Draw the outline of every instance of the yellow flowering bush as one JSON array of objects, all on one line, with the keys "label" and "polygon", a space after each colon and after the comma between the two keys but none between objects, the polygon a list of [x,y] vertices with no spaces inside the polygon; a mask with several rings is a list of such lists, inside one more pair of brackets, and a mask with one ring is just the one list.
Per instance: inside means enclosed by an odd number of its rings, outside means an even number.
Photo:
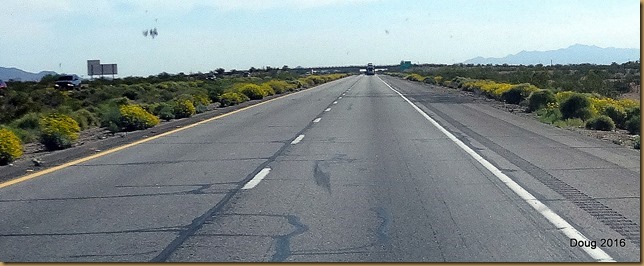
[{"label": "yellow flowering bush", "polygon": [[60,114],[53,114],[40,119],[41,139],[41,143],[44,144],[47,149],[52,150],[64,149],[71,147],[74,141],[78,139],[80,130],[80,127],[74,119],[66,115]]},{"label": "yellow flowering bush", "polygon": [[21,142],[19,138],[11,131],[4,128],[0,128],[0,165],[5,165],[19,158],[23,153]]},{"label": "yellow flowering bush", "polygon": [[226,92],[220,96],[220,101],[223,107],[224,106],[230,106],[238,104],[249,100],[249,98],[245,95],[240,93],[234,92]]},{"label": "yellow flowering bush", "polygon": [[176,119],[177,118],[184,118],[189,117],[195,114],[196,112],[196,108],[193,103],[193,102],[187,99],[182,99],[184,100],[177,100],[174,104],[174,108],[173,113]]},{"label": "yellow flowering bush", "polygon": [[129,105],[124,105],[119,108],[121,118],[120,119],[120,125],[125,131],[129,131],[140,130],[152,127],[159,123],[159,119],[155,116],[144,109],[138,105],[131,104]]}]

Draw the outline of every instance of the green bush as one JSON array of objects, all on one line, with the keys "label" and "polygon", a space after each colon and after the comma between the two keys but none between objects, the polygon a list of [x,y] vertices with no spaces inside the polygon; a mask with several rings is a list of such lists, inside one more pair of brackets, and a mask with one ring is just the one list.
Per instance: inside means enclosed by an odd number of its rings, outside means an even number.
[{"label": "green bush", "polygon": [[23,116],[12,123],[15,127],[26,130],[32,129],[36,129],[36,131],[39,127],[39,122],[41,118],[41,115],[37,113],[28,113]]},{"label": "green bush", "polygon": [[638,116],[633,116],[625,122],[625,129],[629,131],[629,133],[635,135],[635,134],[640,135],[641,135],[640,132],[641,122],[640,115],[636,115]]},{"label": "green bush", "polygon": [[249,98],[245,95],[240,93],[234,92],[229,92],[222,94],[220,97],[220,103],[224,106],[230,106],[238,104],[249,100]]},{"label": "green bush", "polygon": [[591,119],[586,122],[586,128],[591,129],[605,131],[610,131],[615,129],[615,125],[613,120],[609,117],[605,115],[601,115]]},{"label": "green bush", "polygon": [[195,107],[196,109],[196,113],[198,114],[203,113],[207,111],[208,111],[208,107],[202,104],[200,104]]},{"label": "green bush", "polygon": [[538,115],[540,121],[544,123],[547,123],[552,124],[562,119],[562,117],[561,113],[559,109],[553,108],[543,108],[538,110],[537,111],[537,117]]},{"label": "green bush", "polygon": [[634,149],[638,149],[639,150],[640,148],[641,143],[640,145],[640,143],[641,139],[640,141],[640,136],[636,136],[638,137],[635,137],[633,147]]},{"label": "green bush", "polygon": [[100,123],[101,127],[105,127],[111,132],[116,132],[120,131],[120,125],[119,127],[121,116],[119,106],[113,103],[99,105],[98,110],[101,115],[100,119]]},{"label": "green bush", "polygon": [[6,128],[11,131],[20,139],[22,143],[30,143],[35,142],[39,140],[40,133],[40,129],[23,129],[10,126]]},{"label": "green bush", "polygon": [[640,116],[641,115],[640,111],[640,107],[639,106],[637,107],[627,108],[625,111],[627,115],[626,118],[626,120],[628,120],[632,117],[636,116]]},{"label": "green bush", "polygon": [[520,87],[512,87],[512,88],[506,91],[501,94],[501,99],[505,102],[511,104],[519,104],[523,99],[522,93],[523,94],[524,93],[522,88]]},{"label": "green bush", "polygon": [[20,157],[23,153],[21,142],[19,138],[11,131],[4,128],[0,128],[0,165],[5,165],[12,162]]},{"label": "green bush", "polygon": [[592,117],[592,113],[589,108],[590,108],[591,104],[587,97],[583,95],[579,94],[574,94],[560,104],[560,110],[563,119],[574,118],[579,118],[583,120],[586,120]]},{"label": "green bush", "polygon": [[173,114],[174,114],[175,118],[184,118],[189,117],[195,114],[196,113],[196,109],[192,102],[189,100],[179,100],[175,102]]},{"label": "green bush", "polygon": [[536,111],[545,107],[550,103],[556,103],[556,100],[555,95],[552,91],[548,90],[540,90],[532,92],[528,98],[528,112],[532,112]]},{"label": "green bush", "polygon": [[79,125],[81,129],[82,130],[83,130],[100,125],[100,120],[96,115],[85,109],[81,109],[72,113],[71,116]]},{"label": "green bush", "polygon": [[607,116],[611,118],[615,123],[616,127],[620,128],[624,128],[626,120],[627,113],[626,112],[621,110],[614,106],[610,105],[609,104],[602,112],[602,114]]},{"label": "green bush", "polygon": [[254,100],[262,99],[263,98],[269,94],[263,89],[259,86],[254,84],[244,84],[239,90],[242,94],[246,95],[249,99]]},{"label": "green bush", "polygon": [[118,125],[126,131],[130,131],[146,129],[154,126],[159,123],[159,119],[155,116],[144,109],[138,105],[131,104],[129,105],[124,105],[119,108],[121,119],[120,117],[120,122]]},{"label": "green bush", "polygon": [[71,147],[74,141],[78,139],[80,130],[78,123],[72,118],[66,115],[60,114],[53,114],[41,119],[40,123],[41,137],[40,141],[49,150],[54,150],[63,149]]},{"label": "green bush", "polygon": [[170,104],[166,103],[161,103],[155,107],[153,114],[157,115],[160,119],[167,121],[171,120],[175,118],[174,113],[174,106]]},{"label": "green bush", "polygon": [[552,124],[555,126],[561,128],[581,128],[585,126],[585,125],[584,121],[578,118],[571,118],[573,119],[559,120],[556,121]]}]

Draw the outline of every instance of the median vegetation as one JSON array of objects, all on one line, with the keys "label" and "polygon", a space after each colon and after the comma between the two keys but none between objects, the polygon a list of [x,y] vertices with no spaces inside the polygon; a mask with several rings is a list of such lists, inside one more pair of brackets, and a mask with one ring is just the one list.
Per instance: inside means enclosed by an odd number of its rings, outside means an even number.
[{"label": "median vegetation", "polygon": [[67,91],[54,89],[54,76],[45,77],[41,82],[8,82],[8,89],[0,91],[0,165],[9,163],[22,156],[23,144],[41,142],[47,150],[57,150],[71,147],[79,137],[80,131],[98,127],[105,128],[112,132],[140,130],[153,127],[164,121],[189,117],[220,107],[228,107],[252,100],[260,100],[266,97],[300,90],[345,77],[345,74],[307,75],[289,71],[285,68],[255,73],[249,76],[234,70],[227,75],[220,71],[217,79],[210,79],[197,75],[189,76],[182,73],[175,75],[164,73],[146,78],[132,77],[111,80],[101,79],[85,82],[87,85],[80,89]]}]

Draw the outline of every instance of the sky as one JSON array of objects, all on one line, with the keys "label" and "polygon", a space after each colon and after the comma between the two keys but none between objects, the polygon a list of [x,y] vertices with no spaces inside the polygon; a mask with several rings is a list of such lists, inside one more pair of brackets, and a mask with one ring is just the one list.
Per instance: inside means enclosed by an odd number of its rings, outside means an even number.
[{"label": "sky", "polygon": [[[120,77],[155,75],[162,72],[175,73],[207,72],[221,67],[227,70],[270,67],[365,65],[369,62],[376,64],[397,64],[404,60],[420,63],[459,63],[474,57],[502,57],[522,51],[553,50],[577,44],[595,45],[601,47],[640,48],[640,2],[636,0],[431,0],[197,0],[1,0],[0,5],[0,66],[18,68],[31,72],[49,70],[61,73],[74,73],[87,78],[87,60],[98,59],[104,64],[117,63]],[[144,36],[143,31],[155,28],[158,33],[156,37]]]}]

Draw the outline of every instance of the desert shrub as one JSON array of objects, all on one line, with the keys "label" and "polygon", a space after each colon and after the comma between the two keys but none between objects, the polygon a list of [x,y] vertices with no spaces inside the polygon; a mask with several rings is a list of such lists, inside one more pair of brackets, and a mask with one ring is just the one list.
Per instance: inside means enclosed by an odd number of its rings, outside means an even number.
[{"label": "desert shrub", "polygon": [[261,99],[268,95],[266,91],[261,88],[260,86],[253,84],[244,84],[239,90],[239,92],[245,95],[250,99],[253,100]]},{"label": "desert shrub", "polygon": [[22,145],[20,139],[11,131],[5,128],[0,128],[0,165],[5,165],[12,162],[17,159],[23,154]]},{"label": "desert shrub", "polygon": [[193,105],[197,106],[201,105],[203,106],[207,106],[212,103],[212,102],[209,97],[205,94],[193,94]]},{"label": "desert shrub", "polygon": [[119,127],[121,116],[119,106],[110,102],[109,104],[104,104],[99,106],[98,108],[100,115],[100,123],[101,127],[105,127],[112,132],[116,132],[120,131],[120,125]]},{"label": "desert shrub", "polygon": [[204,113],[204,112],[208,111],[208,107],[206,105],[200,104],[195,107],[196,111],[197,114]]},{"label": "desert shrub", "polygon": [[144,109],[138,105],[131,104],[129,105],[124,105],[119,108],[121,119],[120,117],[120,122],[118,125],[126,131],[130,131],[146,129],[154,126],[159,123],[159,119],[155,116]]},{"label": "desert shrub", "polygon": [[308,78],[309,77],[304,77],[306,78],[302,78],[298,79],[299,86],[297,87],[305,87],[303,88],[314,86],[315,84],[313,80]]},{"label": "desert shrub", "polygon": [[561,103],[559,108],[563,119],[574,118],[580,118],[583,120],[587,120],[592,116],[592,112],[590,110],[590,102],[586,96],[579,94],[574,94],[565,100]]},{"label": "desert shrub", "polygon": [[569,119],[561,120],[554,121],[553,125],[560,128],[581,128],[585,126],[585,125],[584,121],[578,118],[573,118]]},{"label": "desert shrub", "polygon": [[100,125],[100,120],[96,115],[85,109],[81,109],[74,112],[70,115],[79,125],[81,129],[82,130],[83,130],[96,126]]},{"label": "desert shrub", "polygon": [[20,139],[22,143],[30,143],[35,142],[39,140],[40,132],[39,128],[37,129],[23,129],[16,127],[9,126],[5,128],[11,131]]},{"label": "desert shrub", "polygon": [[168,121],[175,118],[174,111],[174,107],[172,104],[166,103],[159,103],[154,109],[153,114],[158,116],[161,119]]},{"label": "desert shrub", "polygon": [[641,123],[640,115],[635,115],[637,116],[633,116],[626,121],[625,124],[625,129],[629,131],[630,134],[634,134],[640,135]]},{"label": "desert shrub", "polygon": [[421,82],[425,80],[425,77],[422,76],[418,74],[414,73],[405,77],[406,80],[414,81],[418,81]]},{"label": "desert shrub", "polygon": [[511,104],[519,104],[523,99],[523,89],[520,87],[512,87],[512,88],[506,91],[501,94],[501,99],[505,102]]},{"label": "desert shrub", "polygon": [[617,128],[624,128],[624,124],[626,120],[627,113],[624,111],[615,106],[610,105],[604,108],[601,113],[602,114],[611,118],[614,122]]},{"label": "desert shrub", "polygon": [[220,103],[224,106],[230,106],[238,104],[249,100],[249,98],[245,95],[240,93],[234,92],[229,92],[222,94],[220,97]]},{"label": "desert shrub", "polygon": [[137,90],[129,88],[131,89],[127,89],[122,95],[122,96],[127,98],[131,100],[135,100],[139,99],[139,94]]},{"label": "desert shrub", "polygon": [[641,145],[640,140],[641,142],[640,138],[641,140],[640,136],[636,136],[634,140],[633,147],[634,149],[638,149],[639,150]]},{"label": "desert shrub", "polygon": [[192,101],[185,99],[187,100],[179,100],[174,103],[174,109],[173,113],[176,119],[177,118],[184,118],[189,117],[195,114],[196,113],[196,109]]},{"label": "desert shrub", "polygon": [[547,106],[550,103],[556,103],[556,100],[555,95],[552,91],[548,90],[540,90],[532,92],[528,98],[528,111],[531,112],[536,111]]},{"label": "desert shrub", "polygon": [[61,114],[52,114],[41,119],[40,124],[41,133],[40,140],[48,150],[54,150],[63,149],[71,147],[74,141],[78,139],[80,130],[78,123],[74,119],[69,116]]},{"label": "desert shrub", "polygon": [[289,85],[287,82],[279,80],[271,80],[264,83],[262,84],[265,85],[270,86],[276,94],[280,94],[286,92],[288,89],[289,91]]},{"label": "desert shrub", "polygon": [[562,115],[559,109],[557,108],[543,108],[538,110],[537,109],[537,114],[541,122],[552,124],[562,119]]},{"label": "desert shrub", "polygon": [[634,107],[626,108],[625,110],[627,117],[626,115],[626,120],[628,120],[633,117],[635,116],[639,116],[641,115],[640,111],[640,107],[638,106]]},{"label": "desert shrub", "polygon": [[15,127],[26,130],[31,129],[38,129],[39,127],[39,122],[41,118],[41,115],[37,113],[28,113],[11,123],[15,126]]},{"label": "desert shrub", "polygon": [[271,96],[276,94],[272,87],[266,84],[263,84],[259,86],[263,91],[266,96]]},{"label": "desert shrub", "polygon": [[437,84],[436,80],[432,77],[426,77],[423,82],[429,84],[433,84],[431,85]]},{"label": "desert shrub", "polygon": [[601,115],[591,119],[586,122],[586,128],[591,129],[605,131],[610,131],[615,129],[615,125],[613,120],[609,117],[605,115]]}]

